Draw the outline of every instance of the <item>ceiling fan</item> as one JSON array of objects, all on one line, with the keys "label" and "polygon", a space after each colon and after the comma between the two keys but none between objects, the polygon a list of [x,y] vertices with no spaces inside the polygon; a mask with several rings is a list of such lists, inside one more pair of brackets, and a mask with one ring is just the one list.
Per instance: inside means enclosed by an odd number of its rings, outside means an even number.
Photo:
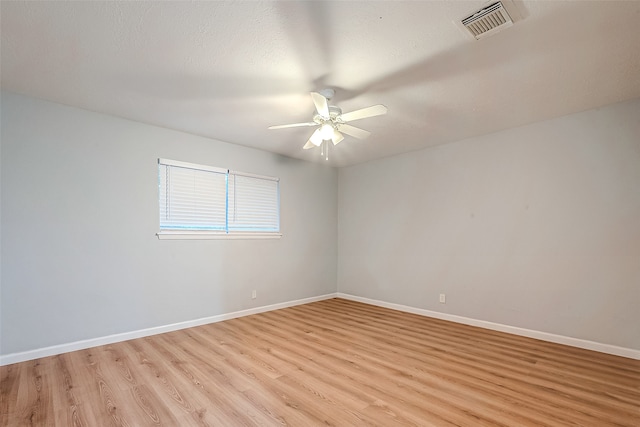
[{"label": "ceiling fan", "polygon": [[317,128],[303,147],[303,149],[308,149],[321,146],[324,141],[332,141],[335,146],[344,139],[344,134],[360,139],[365,139],[371,134],[368,131],[352,126],[346,123],[352,121],[375,116],[382,115],[387,113],[387,107],[381,104],[368,107],[345,113],[337,106],[329,105],[329,101],[336,92],[332,89],[326,89],[319,92],[310,92],[316,111],[310,122],[271,126],[267,129],[277,129],[308,126],[319,126]]}]

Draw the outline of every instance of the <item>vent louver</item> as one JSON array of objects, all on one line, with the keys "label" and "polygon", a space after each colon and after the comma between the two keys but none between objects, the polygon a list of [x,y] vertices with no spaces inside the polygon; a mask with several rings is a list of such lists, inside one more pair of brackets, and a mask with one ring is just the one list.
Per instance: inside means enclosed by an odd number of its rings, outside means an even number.
[{"label": "vent louver", "polygon": [[496,33],[500,31],[513,25],[513,21],[501,2],[497,2],[489,5],[462,20],[462,23],[473,36],[476,39],[480,39]]}]

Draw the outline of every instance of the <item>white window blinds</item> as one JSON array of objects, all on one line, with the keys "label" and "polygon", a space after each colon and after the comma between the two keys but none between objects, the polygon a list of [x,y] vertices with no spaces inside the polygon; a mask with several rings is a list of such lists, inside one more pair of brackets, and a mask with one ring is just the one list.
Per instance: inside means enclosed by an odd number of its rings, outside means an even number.
[{"label": "white window blinds", "polygon": [[161,230],[216,231],[225,233],[242,232],[279,232],[279,182],[277,178],[267,177],[212,167],[164,159],[159,159],[159,209]]},{"label": "white window blinds", "polygon": [[228,177],[228,231],[279,231],[279,212],[278,181],[272,178],[258,177],[254,175],[244,174],[240,172],[232,171]]}]

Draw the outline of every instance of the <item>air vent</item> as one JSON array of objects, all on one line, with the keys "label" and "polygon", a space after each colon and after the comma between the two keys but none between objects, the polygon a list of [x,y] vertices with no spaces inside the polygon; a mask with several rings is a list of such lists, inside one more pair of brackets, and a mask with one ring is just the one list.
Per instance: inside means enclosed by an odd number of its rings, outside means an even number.
[{"label": "air vent", "polygon": [[472,35],[476,39],[480,39],[496,33],[514,24],[509,14],[500,1],[489,5],[462,20],[462,23]]}]

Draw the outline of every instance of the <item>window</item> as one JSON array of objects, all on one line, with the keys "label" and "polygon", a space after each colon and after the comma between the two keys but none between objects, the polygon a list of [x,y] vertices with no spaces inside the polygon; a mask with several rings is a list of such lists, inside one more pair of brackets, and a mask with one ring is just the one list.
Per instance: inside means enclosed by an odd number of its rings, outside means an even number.
[{"label": "window", "polygon": [[162,239],[237,238],[279,238],[279,178],[262,176],[219,168],[163,159],[158,159],[159,181],[159,200],[160,230],[157,236]]}]

